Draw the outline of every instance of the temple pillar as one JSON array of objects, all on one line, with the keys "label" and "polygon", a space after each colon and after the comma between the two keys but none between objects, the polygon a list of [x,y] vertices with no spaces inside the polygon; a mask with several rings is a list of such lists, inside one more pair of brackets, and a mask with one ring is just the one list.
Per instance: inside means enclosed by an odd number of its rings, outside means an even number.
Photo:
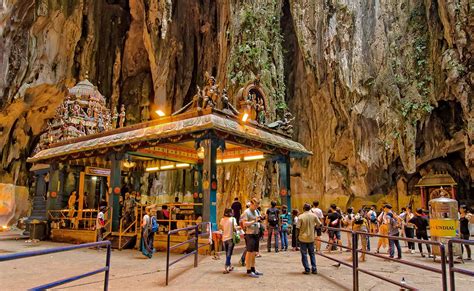
[{"label": "temple pillar", "polygon": [[205,150],[205,154],[204,158],[202,178],[203,200],[203,222],[211,222],[213,231],[217,229],[217,206],[216,202],[217,192],[217,168],[216,161],[218,142],[213,138],[209,138],[211,139],[203,140],[201,143]]},{"label": "temple pillar", "polygon": [[119,221],[120,213],[119,200],[121,193],[121,162],[124,156],[123,154],[119,153],[114,153],[109,156],[111,163],[110,184],[108,194],[108,204],[112,209],[112,231],[118,231],[119,229],[120,219]]},{"label": "temple pillar", "polygon": [[422,185],[420,188],[421,196],[421,204],[422,204],[421,206],[424,210],[426,207],[426,196],[425,189]]},{"label": "temple pillar", "polygon": [[283,156],[278,160],[279,170],[279,179],[281,203],[283,205],[287,205],[288,209],[288,213],[291,213],[291,202],[290,179],[290,160],[288,156]]},{"label": "temple pillar", "polygon": [[48,196],[47,199],[47,210],[55,210],[59,209],[58,204],[58,200],[61,198],[58,198],[58,193],[60,189],[59,172],[59,166],[57,163],[53,163],[50,165],[49,174]]}]

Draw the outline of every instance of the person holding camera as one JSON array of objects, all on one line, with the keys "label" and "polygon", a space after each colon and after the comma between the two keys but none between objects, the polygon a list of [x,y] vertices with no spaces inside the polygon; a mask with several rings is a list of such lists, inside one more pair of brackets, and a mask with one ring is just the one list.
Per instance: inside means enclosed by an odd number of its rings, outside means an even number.
[{"label": "person holding camera", "polygon": [[247,275],[253,278],[257,278],[264,274],[255,270],[255,261],[256,255],[259,251],[259,236],[261,220],[260,214],[257,210],[259,202],[256,198],[252,198],[249,208],[244,211],[241,218],[243,227],[245,228],[246,254],[245,262],[247,269]]}]

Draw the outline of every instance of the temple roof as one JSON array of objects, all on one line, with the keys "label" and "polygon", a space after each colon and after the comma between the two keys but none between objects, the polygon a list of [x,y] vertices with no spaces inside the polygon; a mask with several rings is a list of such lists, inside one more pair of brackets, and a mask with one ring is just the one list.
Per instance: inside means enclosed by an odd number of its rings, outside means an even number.
[{"label": "temple roof", "polygon": [[455,181],[452,177],[452,176],[447,173],[439,173],[432,171],[431,172],[422,177],[419,181],[415,186],[416,187],[423,187],[444,186],[454,186],[458,184]]},{"label": "temple roof", "polygon": [[207,112],[182,114],[182,116],[170,117],[108,131],[103,133],[91,135],[56,144],[52,147],[39,152],[28,160],[28,162],[36,162],[55,159],[62,160],[78,158],[82,156],[89,157],[95,155],[102,155],[110,151],[122,151],[127,149],[134,150],[141,147],[154,146],[158,144],[168,144],[186,140],[191,140],[202,137],[207,134],[212,134],[225,140],[263,150],[270,153],[276,153],[287,154],[291,157],[301,157],[313,154],[302,145],[292,140],[287,136],[261,126],[249,123],[243,123],[236,119],[214,110],[210,110]]}]

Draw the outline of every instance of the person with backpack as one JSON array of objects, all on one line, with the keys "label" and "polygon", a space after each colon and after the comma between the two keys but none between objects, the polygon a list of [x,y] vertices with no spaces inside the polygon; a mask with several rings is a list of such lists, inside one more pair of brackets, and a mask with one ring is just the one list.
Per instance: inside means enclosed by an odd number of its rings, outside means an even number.
[{"label": "person with backpack", "polygon": [[[326,224],[328,227],[335,228],[340,228],[341,226],[341,220],[342,216],[339,213],[336,204],[331,204],[326,219]],[[342,245],[340,230],[328,230],[329,240],[329,253],[335,246],[335,250],[338,247],[333,244]],[[342,247],[341,250],[342,252]]]},{"label": "person with backpack", "polygon": [[[387,221],[386,223],[389,227],[389,235],[393,237],[397,237],[400,235],[399,230],[399,226],[398,217],[395,217],[394,213],[392,212],[388,212],[385,218]],[[402,258],[402,253],[399,239],[389,239],[389,256],[390,258],[394,258],[394,254],[395,252],[394,248],[396,247],[397,251],[397,258],[400,259]]]},{"label": "person with backpack", "polygon": [[145,207],[145,214],[143,217],[141,227],[142,225],[141,238],[140,249],[143,255],[151,259],[155,250],[153,245],[154,241],[154,235],[158,230],[158,224],[155,216],[151,216],[152,206]]},{"label": "person with backpack", "polygon": [[291,225],[291,217],[289,213],[287,211],[287,206],[283,204],[282,209],[282,214],[280,215],[280,219],[279,223],[280,225],[280,229],[281,247],[282,251],[287,251],[288,249],[288,233],[289,225]]},{"label": "person with backpack", "polygon": [[[415,226],[416,234],[416,238],[420,240],[422,240],[421,239],[429,241],[427,229],[429,225],[428,219],[427,218],[423,216],[423,210],[420,208],[418,208],[414,217],[409,220],[409,222],[413,224]],[[422,257],[425,257],[421,243],[418,243],[418,247]],[[426,244],[427,252],[428,250],[428,255],[430,258],[434,256],[431,255],[431,248],[429,244]]]},{"label": "person with backpack", "polygon": [[[352,230],[354,231],[368,233],[369,231],[369,223],[367,219],[365,218],[366,216],[363,209],[362,209],[356,214],[355,214],[354,218],[352,221]],[[362,251],[367,251],[368,247],[367,242],[368,244],[368,235],[360,234],[357,236],[360,238]],[[366,260],[365,255],[366,254],[362,252],[359,259],[359,262],[365,262]],[[352,255],[351,258],[352,260]]]},{"label": "person with backpack", "polygon": [[267,227],[268,233],[267,248],[268,252],[271,252],[271,245],[272,237],[274,234],[275,240],[275,252],[278,253],[279,249],[279,244],[278,240],[279,232],[279,211],[276,207],[276,202],[272,200],[271,204],[271,208],[268,209],[266,213],[267,215]]}]

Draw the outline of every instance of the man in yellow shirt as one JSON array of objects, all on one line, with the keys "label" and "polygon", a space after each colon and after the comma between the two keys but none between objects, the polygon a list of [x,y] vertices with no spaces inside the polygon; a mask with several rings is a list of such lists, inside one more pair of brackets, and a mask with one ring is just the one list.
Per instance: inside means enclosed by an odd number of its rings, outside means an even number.
[{"label": "man in yellow shirt", "polygon": [[315,257],[314,244],[314,230],[316,225],[318,227],[322,224],[318,217],[314,214],[310,212],[311,208],[309,204],[305,203],[303,207],[304,213],[298,216],[297,229],[299,230],[299,234],[298,238],[300,245],[300,250],[302,257],[302,263],[305,269],[304,274],[310,274],[310,268],[308,264],[307,255],[309,253],[311,264],[311,274],[317,274],[316,261]]}]

